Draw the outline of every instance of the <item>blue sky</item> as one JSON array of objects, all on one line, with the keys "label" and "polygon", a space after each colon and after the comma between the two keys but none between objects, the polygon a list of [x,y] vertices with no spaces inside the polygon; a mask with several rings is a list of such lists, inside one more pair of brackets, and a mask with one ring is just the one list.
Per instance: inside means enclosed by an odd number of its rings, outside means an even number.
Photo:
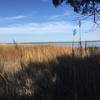
[{"label": "blue sky", "polygon": [[[72,8],[68,6],[62,5],[57,8],[55,8],[52,4],[51,0],[0,0],[0,42],[13,42],[14,39],[17,42],[41,42],[68,41],[72,41],[73,39],[73,30],[76,29],[77,29],[77,33],[75,37],[75,40],[79,40],[79,33],[78,22],[80,19],[84,19],[86,17],[83,17],[73,12],[73,8]],[[100,27],[97,27],[93,22],[93,21],[92,17],[85,20],[82,20],[82,25],[81,30],[82,36],[82,40],[100,40],[100,34],[99,36]]]}]

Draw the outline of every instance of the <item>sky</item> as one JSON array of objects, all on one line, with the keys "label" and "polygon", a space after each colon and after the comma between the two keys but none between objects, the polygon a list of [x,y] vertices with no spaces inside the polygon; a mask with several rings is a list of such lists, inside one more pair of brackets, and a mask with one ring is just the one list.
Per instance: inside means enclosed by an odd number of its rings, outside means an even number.
[{"label": "sky", "polygon": [[[78,14],[73,11],[73,8],[68,5],[63,4],[60,6],[56,8],[53,5],[51,0],[0,0],[0,42],[3,43],[12,43],[14,39],[17,42],[59,42],[72,41],[73,39],[73,30],[76,29],[77,31],[75,37],[74,35],[74,40],[79,41],[79,32],[81,32],[82,40],[86,41],[87,40],[100,40],[100,27],[97,27],[97,25],[93,23],[93,18],[91,17],[87,18],[87,16],[82,16]],[[81,29],[79,29],[78,24],[79,20],[81,20]]]}]

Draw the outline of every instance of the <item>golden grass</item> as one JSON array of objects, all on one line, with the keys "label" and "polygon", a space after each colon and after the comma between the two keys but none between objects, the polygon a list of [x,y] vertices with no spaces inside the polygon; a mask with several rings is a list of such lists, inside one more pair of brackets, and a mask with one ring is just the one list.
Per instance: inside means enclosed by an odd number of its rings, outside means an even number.
[{"label": "golden grass", "polygon": [[[20,44],[6,44],[8,45],[4,44],[6,45],[0,45],[0,71],[1,73],[5,73],[9,74],[7,73],[13,74],[21,70],[22,68],[22,64],[26,65],[23,67],[27,66],[27,63],[28,65],[30,61],[34,63],[49,63],[47,62],[53,61],[57,62],[57,57],[61,56],[66,55],[72,56],[72,47],[65,46],[61,46],[45,45],[30,45],[32,44],[27,45],[23,44],[24,45]],[[82,55],[79,54],[81,54],[80,52],[80,48],[74,48],[74,56],[81,57],[87,56],[97,53],[99,51],[100,53],[100,49],[98,49],[92,48],[94,49],[89,48],[85,49],[86,48],[82,48]]]},{"label": "golden grass", "polygon": [[[72,47],[64,46],[60,46],[44,45],[34,45],[36,46],[29,44],[30,45],[14,44],[6,44],[8,45],[4,44],[6,45],[0,45],[0,67],[2,68],[3,65],[3,69],[6,73],[7,72],[13,73],[20,70],[21,68],[21,63],[26,64],[28,64],[29,61],[36,62],[47,62],[52,60],[56,60],[56,57],[64,55],[72,55]],[[79,49],[80,48],[74,48],[74,54],[78,56],[80,56]],[[83,50],[82,55],[87,55],[84,53],[86,53],[84,49]],[[89,54],[88,50],[87,49],[87,54]]]},{"label": "golden grass", "polygon": [[[26,64],[30,61],[35,62],[47,62],[52,60],[56,60],[56,57],[61,56],[66,54],[67,55],[72,55],[72,47],[64,46],[60,46],[44,45],[34,45],[36,46],[29,44],[30,45],[14,44],[6,44],[8,45],[4,44],[6,45],[0,45],[0,68],[1,70],[3,65],[3,69],[5,72],[9,72],[13,73],[20,70],[21,68],[21,63]],[[83,47],[82,53],[83,57],[85,55],[89,55],[89,51],[90,53],[89,49],[85,50],[84,49]],[[80,48],[74,48],[74,54],[78,56],[80,56],[79,49]]]},{"label": "golden grass", "polygon": [[[34,96],[34,93],[41,90],[41,85],[43,85],[41,93],[39,91],[40,95],[43,91],[43,96],[45,97],[45,89],[45,85],[50,86],[48,85],[52,86],[49,88],[53,89],[52,84],[57,84],[51,80],[56,80],[56,78],[57,76],[59,81],[59,76],[61,73],[61,78],[63,73],[67,78],[68,76],[71,78],[68,71],[73,72],[73,68],[75,67],[77,72],[81,74],[79,76],[88,74],[87,71],[89,68],[90,72],[89,71],[90,76],[86,76],[90,78],[91,74],[91,69],[95,67],[96,68],[95,71],[98,72],[99,60],[100,59],[98,53],[97,55],[92,57],[92,55],[94,55],[99,52],[100,55],[100,50],[100,49],[96,48],[81,48],[83,49],[77,48],[73,48],[73,50],[72,51],[72,47],[64,46],[65,47],[61,46],[43,45],[36,45],[36,46],[29,44],[31,45],[12,44],[8,44],[10,45],[0,45],[0,88],[0,94],[1,96],[6,95],[4,94],[10,95],[10,94],[15,96],[17,94],[22,96],[25,95],[29,95]],[[13,91],[13,89],[15,91],[15,95]],[[63,80],[66,82],[66,79]],[[60,81],[62,81],[62,78],[61,79]],[[35,90],[33,89],[38,88]],[[84,74],[83,72],[84,69]],[[74,57],[73,55],[74,53]],[[60,71],[59,69],[60,67]]]},{"label": "golden grass", "polygon": [[64,55],[64,54],[68,54],[70,55],[72,51],[72,48],[70,47],[60,47],[48,45],[35,45],[37,46],[31,45],[23,45],[13,44],[9,44],[7,45],[0,45],[0,67],[3,66],[4,71],[7,72],[13,73],[20,70],[21,68],[21,63],[26,64],[30,61],[35,62],[47,62],[51,60],[55,60],[57,56]]},{"label": "golden grass", "polygon": [[28,60],[37,61],[41,61],[39,62],[43,61],[47,61],[56,57],[57,56],[64,54],[64,53],[69,54],[71,53],[71,47],[59,47],[46,45],[42,46],[43,45],[38,46],[28,45],[16,45],[18,46],[14,45],[0,45],[0,59],[6,60],[7,62],[7,60],[16,61],[22,58],[26,61]]}]

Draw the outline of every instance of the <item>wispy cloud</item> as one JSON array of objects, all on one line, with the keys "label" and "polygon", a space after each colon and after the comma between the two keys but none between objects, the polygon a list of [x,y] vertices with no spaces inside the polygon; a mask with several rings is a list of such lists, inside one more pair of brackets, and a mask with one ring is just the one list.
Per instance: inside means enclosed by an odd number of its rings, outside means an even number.
[{"label": "wispy cloud", "polygon": [[[79,37],[79,29],[78,25],[75,24],[75,25],[71,23],[64,21],[49,21],[47,22],[35,23],[35,22],[24,24],[13,24],[8,26],[2,27],[0,27],[0,34],[4,34],[3,35],[5,34],[5,36],[8,34],[14,34],[12,35],[16,34],[20,36],[20,35],[22,36],[27,35],[31,36],[29,35],[35,35],[33,36],[38,35],[36,36],[46,35],[46,37],[49,33],[49,35],[52,34],[58,34],[56,33],[61,34],[67,36],[67,35],[71,37],[73,33],[73,30],[76,29],[77,29],[77,33],[75,37],[75,39],[78,39]],[[99,34],[98,36],[100,29],[100,28],[95,29],[93,26],[93,23],[89,21],[86,21],[82,22],[82,28],[81,26],[82,35],[82,39],[85,40],[89,40],[94,37],[95,40],[97,38],[95,37],[100,38]],[[55,35],[54,36],[56,39]]]},{"label": "wispy cloud", "polygon": [[68,14],[68,13],[65,12],[65,13],[57,15],[50,16],[50,18],[48,19],[52,20],[61,19],[69,15]]},{"label": "wispy cloud", "polygon": [[65,12],[61,14],[53,15],[48,17],[50,18],[47,19],[55,21],[53,20],[62,20],[67,21],[65,20],[69,21],[67,20],[72,21],[78,20],[79,14],[75,13],[76,12],[71,12],[71,13],[68,11]]},{"label": "wispy cloud", "polygon": [[22,19],[27,17],[28,16],[18,15],[17,16],[13,16],[5,17],[0,17],[0,20],[17,20]]},{"label": "wispy cloud", "polygon": [[66,33],[71,30],[72,30],[74,26],[72,24],[64,22],[65,21],[59,22],[60,21],[56,22],[58,21],[54,22],[50,21],[52,22],[48,22],[36,23],[30,23],[24,24],[12,25],[5,27],[1,27],[0,30],[0,34],[7,34],[11,33],[15,34],[13,33],[22,34],[29,34],[32,33],[30,34],[34,33],[32,34],[37,33],[52,33],[50,32],[57,33]]}]

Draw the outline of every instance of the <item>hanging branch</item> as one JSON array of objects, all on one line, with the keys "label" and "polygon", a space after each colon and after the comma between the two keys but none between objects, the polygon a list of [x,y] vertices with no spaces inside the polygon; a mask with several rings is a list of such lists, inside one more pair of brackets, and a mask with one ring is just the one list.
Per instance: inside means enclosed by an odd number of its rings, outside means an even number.
[{"label": "hanging branch", "polygon": [[52,0],[54,6],[56,7],[60,5],[64,2],[65,4],[69,4],[73,7],[75,12],[80,13],[82,15],[92,15],[93,17],[93,19],[94,23],[98,24],[98,20],[97,19],[98,15],[100,15],[100,0]]}]

